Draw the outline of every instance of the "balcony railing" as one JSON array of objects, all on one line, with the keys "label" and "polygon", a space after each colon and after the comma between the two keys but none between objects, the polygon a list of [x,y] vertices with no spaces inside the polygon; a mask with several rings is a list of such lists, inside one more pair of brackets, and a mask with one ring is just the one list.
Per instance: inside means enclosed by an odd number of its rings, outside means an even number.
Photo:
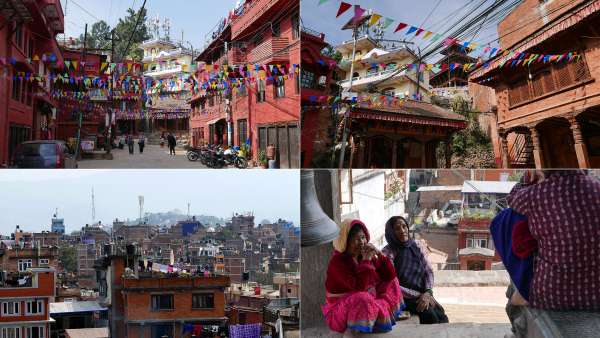
[{"label": "balcony railing", "polygon": [[[353,77],[353,85],[358,85],[370,82],[375,81],[381,80],[381,78],[389,75],[397,71],[397,69],[390,69],[379,72],[367,74],[366,76]],[[411,74],[406,70],[405,69],[392,77],[396,77],[407,76]],[[339,86],[348,86],[350,81],[351,80],[344,80],[339,82]]]},{"label": "balcony railing", "polygon": [[259,63],[282,62],[289,62],[289,50],[285,49],[289,46],[289,39],[282,37],[274,37],[263,42],[257,46],[252,50],[248,56],[249,62],[252,63],[261,62]]}]

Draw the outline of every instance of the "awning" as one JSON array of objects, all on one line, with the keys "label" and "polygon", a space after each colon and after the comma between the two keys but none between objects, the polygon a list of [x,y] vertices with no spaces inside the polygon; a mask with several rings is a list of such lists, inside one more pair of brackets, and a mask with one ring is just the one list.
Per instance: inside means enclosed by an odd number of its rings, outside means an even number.
[{"label": "awning", "polygon": [[215,124],[220,121],[222,120],[226,121],[226,118],[224,117],[220,117],[222,118],[219,118],[212,120],[207,123],[207,125],[211,125]]},{"label": "awning", "polygon": [[459,250],[459,256],[478,255],[486,256],[489,257],[493,257],[495,254],[494,250],[493,250],[486,248],[464,248]]},{"label": "awning", "polygon": [[423,192],[442,191],[462,191],[463,187],[461,186],[426,186],[422,187],[418,187],[417,192]]},{"label": "awning", "polygon": [[462,193],[488,193],[509,194],[517,183],[517,182],[488,181],[465,181],[462,188]]}]

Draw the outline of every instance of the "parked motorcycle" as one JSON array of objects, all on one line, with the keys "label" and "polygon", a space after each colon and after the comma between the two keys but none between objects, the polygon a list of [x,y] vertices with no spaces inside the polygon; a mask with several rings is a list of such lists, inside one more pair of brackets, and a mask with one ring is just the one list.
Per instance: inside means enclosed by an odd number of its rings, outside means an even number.
[{"label": "parked motorcycle", "polygon": [[188,160],[192,162],[198,161],[200,158],[200,154],[201,150],[200,148],[196,148],[192,147],[188,149],[187,156]]},{"label": "parked motorcycle", "polygon": [[248,163],[245,157],[241,155],[240,148],[236,146],[236,147],[228,149],[223,152],[224,160],[227,165],[234,165],[236,168],[241,169],[245,169],[248,167]]}]

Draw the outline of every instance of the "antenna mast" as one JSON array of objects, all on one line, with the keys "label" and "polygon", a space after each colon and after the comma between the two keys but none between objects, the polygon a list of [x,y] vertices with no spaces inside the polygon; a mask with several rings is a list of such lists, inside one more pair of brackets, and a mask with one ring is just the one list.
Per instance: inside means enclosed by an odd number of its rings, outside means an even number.
[{"label": "antenna mast", "polygon": [[139,217],[140,223],[141,225],[143,221],[142,217],[143,213],[144,201],[144,196],[138,196],[139,204]]},{"label": "antenna mast", "polygon": [[92,186],[91,202],[92,200],[92,220],[95,221],[95,202],[94,189]]}]

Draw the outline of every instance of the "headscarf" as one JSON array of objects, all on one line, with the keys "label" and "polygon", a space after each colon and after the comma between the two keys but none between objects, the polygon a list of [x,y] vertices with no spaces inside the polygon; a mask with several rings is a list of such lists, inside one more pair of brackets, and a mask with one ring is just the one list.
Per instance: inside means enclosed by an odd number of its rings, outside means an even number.
[{"label": "headscarf", "polygon": [[370,236],[366,226],[362,221],[358,220],[349,220],[351,219],[343,221],[340,225],[340,231],[338,237],[333,241],[333,245],[335,250],[341,253],[345,252],[347,248],[348,235],[353,226],[358,224],[362,229],[365,235],[367,242],[371,241],[370,240]]},{"label": "headscarf", "polygon": [[408,226],[408,222],[402,217],[398,216],[394,216],[386,222],[385,233],[386,240],[389,246],[394,251],[394,267],[401,286],[421,292],[426,292],[426,269],[427,263],[424,254],[413,239],[409,237],[409,241],[401,242],[396,236],[394,230],[394,225],[398,219],[402,219]]}]

